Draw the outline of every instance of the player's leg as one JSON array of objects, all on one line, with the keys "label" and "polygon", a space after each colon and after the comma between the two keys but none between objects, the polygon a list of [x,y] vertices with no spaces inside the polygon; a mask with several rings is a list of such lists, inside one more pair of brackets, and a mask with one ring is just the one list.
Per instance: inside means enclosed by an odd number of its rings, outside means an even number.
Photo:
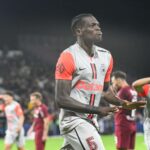
[{"label": "player's leg", "polygon": [[36,150],[44,150],[45,147],[45,143],[47,142],[43,141],[42,142],[43,130],[39,130],[35,132],[35,144]]},{"label": "player's leg", "polygon": [[[97,131],[95,127],[89,123],[88,122],[84,122],[77,126],[77,127],[67,134],[65,136],[66,141],[72,146],[74,150],[105,150],[104,145],[103,147],[103,143],[100,136]],[[66,150],[68,150],[67,148]]]},{"label": "player's leg", "polygon": [[25,148],[23,147],[18,147],[18,150],[25,150]]},{"label": "player's leg", "polygon": [[133,131],[133,133],[131,133],[130,139],[130,143],[128,149],[129,150],[134,150],[135,148],[135,143],[136,135],[136,131]]},{"label": "player's leg", "polygon": [[115,141],[117,150],[128,150],[128,149],[130,142],[130,132],[126,127],[116,126],[115,129]]},{"label": "player's leg", "polygon": [[5,148],[3,149],[7,150],[11,150],[12,146],[12,144],[5,144]]},{"label": "player's leg", "polygon": [[6,131],[5,142],[4,140],[5,146],[5,150],[11,150],[12,146],[15,141],[16,137],[16,134],[12,133],[8,131]]},{"label": "player's leg", "polygon": [[146,120],[144,122],[144,136],[145,142],[147,149],[148,150],[150,150],[150,118],[146,118]]},{"label": "player's leg", "polygon": [[23,128],[21,131],[22,132],[20,132],[16,142],[18,149],[19,150],[25,150],[24,146],[25,144],[24,130]]},{"label": "player's leg", "polygon": [[64,138],[64,142],[62,148],[59,150],[74,150],[70,143],[68,143]]}]

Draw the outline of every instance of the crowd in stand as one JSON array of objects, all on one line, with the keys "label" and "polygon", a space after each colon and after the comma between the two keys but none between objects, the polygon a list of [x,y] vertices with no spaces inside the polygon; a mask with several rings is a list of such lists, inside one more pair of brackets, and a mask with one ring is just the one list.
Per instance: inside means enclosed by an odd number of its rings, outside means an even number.
[{"label": "crowd in stand", "polygon": [[58,134],[57,123],[57,114],[58,112],[54,102],[54,73],[53,68],[49,64],[43,63],[36,58],[22,51],[18,50],[12,50],[6,51],[0,50],[0,92],[7,90],[9,90],[13,92],[15,96],[15,100],[19,101],[24,110],[26,120],[25,121],[25,128],[29,128],[30,125],[32,121],[32,115],[30,114],[29,101],[29,94],[35,91],[38,91],[42,93],[44,98],[43,99],[45,104],[48,106],[50,115],[51,125],[50,129],[50,134]]}]

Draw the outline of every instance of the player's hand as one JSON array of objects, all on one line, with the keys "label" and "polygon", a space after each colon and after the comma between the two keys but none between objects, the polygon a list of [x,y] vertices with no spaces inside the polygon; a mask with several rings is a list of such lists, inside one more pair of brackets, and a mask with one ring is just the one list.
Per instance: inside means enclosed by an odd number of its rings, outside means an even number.
[{"label": "player's hand", "polygon": [[47,135],[43,134],[42,139],[42,141],[46,141],[48,137]]},{"label": "player's hand", "polygon": [[135,109],[143,107],[146,105],[146,101],[141,101],[131,102],[124,100],[124,102],[122,106],[119,108],[128,109]]},{"label": "player's hand", "polygon": [[32,131],[31,127],[27,132],[27,136],[30,136],[32,132]]},{"label": "player's hand", "polygon": [[112,106],[114,107],[101,107],[101,111],[100,116],[104,116],[111,115],[114,113],[119,111],[119,108],[116,106]]},{"label": "player's hand", "polygon": [[21,129],[19,126],[16,130],[17,134],[18,133],[22,130]]}]

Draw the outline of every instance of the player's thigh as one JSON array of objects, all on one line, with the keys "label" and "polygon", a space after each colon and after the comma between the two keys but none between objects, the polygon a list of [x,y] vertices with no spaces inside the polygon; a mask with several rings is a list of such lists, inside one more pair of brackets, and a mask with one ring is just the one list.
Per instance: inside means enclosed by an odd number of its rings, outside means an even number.
[{"label": "player's thigh", "polygon": [[150,118],[147,118],[144,122],[144,139],[148,150],[149,149],[150,150]]},{"label": "player's thigh", "polygon": [[83,123],[79,125],[69,133],[66,136],[65,134],[65,139],[66,139],[68,143],[70,143],[75,150],[92,150],[90,149],[95,150],[105,150],[101,138],[96,129],[94,126],[87,122],[88,123],[84,122],[86,123]]},{"label": "player's thigh", "polygon": [[124,127],[117,126],[115,130],[115,138],[116,142],[115,140],[117,148],[128,148],[130,145],[130,131],[128,130]]},{"label": "player's thigh", "polygon": [[144,122],[144,132],[149,132],[150,130],[150,118],[146,118],[146,120]]},{"label": "player's thigh", "polygon": [[5,145],[12,145],[16,140],[17,134],[16,133],[6,132],[5,139]]},{"label": "player's thigh", "polygon": [[25,143],[24,130],[25,129],[22,129],[17,139],[16,143],[18,147],[22,149],[24,147]]},{"label": "player's thigh", "polygon": [[135,149],[135,143],[136,135],[136,131],[134,131],[129,135],[131,135],[130,138],[130,143],[128,149]]},{"label": "player's thigh", "polygon": [[65,138],[64,141],[63,145],[60,150],[74,150],[74,149],[71,144],[67,141],[66,140]]},{"label": "player's thigh", "polygon": [[35,138],[36,150],[43,150],[45,146],[46,141],[43,141],[42,138],[43,134],[43,130],[39,130],[35,132]]}]

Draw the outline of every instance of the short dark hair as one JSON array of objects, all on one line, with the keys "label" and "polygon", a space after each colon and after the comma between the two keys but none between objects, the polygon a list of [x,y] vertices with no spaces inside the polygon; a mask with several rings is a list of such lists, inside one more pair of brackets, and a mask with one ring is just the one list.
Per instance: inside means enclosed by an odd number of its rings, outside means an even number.
[{"label": "short dark hair", "polygon": [[116,79],[119,78],[126,80],[126,73],[122,71],[118,70],[120,71],[116,71],[112,73],[112,78],[114,76]]},{"label": "short dark hair", "polygon": [[43,97],[41,93],[39,92],[34,92],[30,94],[30,96],[34,96],[38,99],[42,101]]},{"label": "short dark hair", "polygon": [[72,19],[71,25],[71,29],[73,33],[74,34],[75,34],[75,30],[79,27],[81,27],[83,24],[83,18],[88,17],[92,17],[93,15],[94,14],[86,13],[82,13],[84,14],[80,14],[76,16]]},{"label": "short dark hair", "polygon": [[8,95],[12,97],[14,97],[14,93],[11,91],[8,90],[4,92],[4,95]]}]

